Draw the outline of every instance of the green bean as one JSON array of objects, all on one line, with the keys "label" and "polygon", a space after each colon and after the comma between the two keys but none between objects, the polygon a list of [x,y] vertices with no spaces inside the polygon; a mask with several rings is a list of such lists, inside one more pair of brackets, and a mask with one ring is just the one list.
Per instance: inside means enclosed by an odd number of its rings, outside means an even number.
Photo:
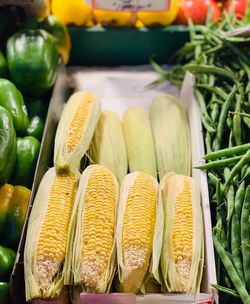
[{"label": "green bean", "polygon": [[234,266],[227,253],[223,248],[218,239],[214,234],[213,236],[213,240],[215,248],[217,252],[220,257],[223,264],[226,270],[239,295],[241,299],[244,304],[250,304],[250,296],[245,288],[244,284],[242,283]]},{"label": "green bean", "polygon": [[225,167],[229,165],[234,164],[240,161],[242,157],[243,156],[236,156],[234,157],[233,157],[225,159],[213,161],[210,162],[202,165],[197,166],[193,167],[196,169],[207,170],[220,168]]},{"label": "green bean", "polygon": [[250,177],[250,166],[248,167],[247,168],[244,173],[242,177],[242,180],[244,180]]},{"label": "green bean", "polygon": [[227,195],[227,219],[226,219],[228,223],[228,229],[231,221],[231,220],[233,212],[234,206],[234,189],[233,185],[231,185],[228,190]]},{"label": "green bean", "polygon": [[208,175],[210,182],[211,180],[212,185],[216,187],[218,180],[219,180],[218,177],[213,174],[214,173],[209,172]]},{"label": "green bean", "polygon": [[250,118],[245,117],[244,116],[243,121],[248,128],[249,130],[250,128]]},{"label": "green bean", "polygon": [[195,58],[197,61],[200,56],[202,52],[202,50],[201,45],[197,45],[195,49]]},{"label": "green bean", "polygon": [[243,266],[244,276],[246,284],[246,289],[247,287],[248,292],[250,292],[250,234],[249,223],[250,203],[250,185],[249,185],[246,190],[245,196],[242,208],[241,219],[240,223],[241,231],[241,238],[242,250]]},{"label": "green bean", "polygon": [[208,132],[212,133],[216,132],[216,131],[212,125],[213,125],[213,123],[207,112],[205,101],[203,96],[199,90],[197,89],[195,89],[195,94],[197,98],[198,103],[199,103],[201,115],[201,119],[204,126]]},{"label": "green bean", "polygon": [[231,117],[228,116],[226,119],[226,123],[229,129],[231,128],[233,124],[233,119],[232,121]]},{"label": "green bean", "polygon": [[217,124],[215,123],[219,120],[218,119],[220,112],[220,108],[218,104],[216,103],[214,103],[211,108],[211,116],[213,123],[213,124]]},{"label": "green bean", "polygon": [[219,239],[224,249],[227,250],[228,248],[228,244],[226,239],[226,235],[222,220],[221,214],[217,207],[217,223],[215,227],[214,226],[214,231]]},{"label": "green bean", "polygon": [[213,98],[215,99],[211,99],[210,101],[207,105],[208,108],[212,107],[214,104],[221,105],[221,106],[225,103],[223,101],[217,98]]},{"label": "green bean", "polygon": [[[225,282],[223,283],[227,286],[225,287],[232,289],[232,284],[230,278],[229,278],[227,273],[224,267],[222,267],[221,274],[221,282]],[[219,279],[218,282],[220,282]]]},{"label": "green bean", "polygon": [[240,222],[242,206],[244,198],[245,188],[245,182],[242,182],[236,192],[235,198],[234,211],[232,216],[231,233],[231,247],[232,257],[235,268],[238,273],[238,274],[241,279],[243,283],[244,281],[243,265],[242,263],[241,248],[240,227]]},{"label": "green bean", "polygon": [[[233,120],[233,133],[236,145],[241,145],[242,143],[241,136],[241,116],[239,115],[234,115]],[[241,104],[243,100],[243,96],[242,87],[241,88],[241,94],[237,95],[236,98],[236,104],[235,111],[236,113],[241,111]]]},{"label": "green bean", "polygon": [[234,144],[234,140],[233,131],[232,128],[230,132],[229,139],[228,148],[231,148],[235,146]]},{"label": "green bean", "polygon": [[212,151],[211,144],[211,136],[209,132],[207,130],[205,137],[206,150],[208,153]]},{"label": "green bean", "polygon": [[229,156],[242,154],[249,150],[250,148],[250,143],[246,144],[244,144],[239,146],[231,147],[233,148],[228,148],[220,150],[206,154],[204,158],[206,160],[212,160],[217,159],[223,157]]},{"label": "green bean", "polygon": [[239,111],[231,112],[230,110],[229,114],[233,114],[235,116],[240,116],[248,118],[250,118],[250,114],[238,112]]},{"label": "green bean", "polygon": [[213,150],[215,150],[215,151],[220,149],[223,136],[224,132],[224,126],[227,115],[232,101],[239,87],[238,86],[234,86],[234,87],[230,94],[229,94],[222,107],[219,119],[217,130],[217,134],[215,139],[213,143]]},{"label": "green bean", "polygon": [[211,286],[219,291],[220,291],[234,297],[239,298],[240,298],[239,294],[234,290],[230,289],[226,287],[215,284],[211,284]]},{"label": "green bean", "polygon": [[186,71],[189,71],[193,73],[211,73],[217,75],[224,76],[222,77],[228,78],[232,80],[236,83],[238,83],[238,81],[237,77],[232,71],[211,65],[204,65],[206,64],[200,65],[192,63],[184,65],[183,69]]},{"label": "green bean", "polygon": [[244,166],[250,164],[250,148],[241,158],[232,169],[228,178],[225,184],[225,188],[227,188],[231,183],[233,179],[240,171]]}]

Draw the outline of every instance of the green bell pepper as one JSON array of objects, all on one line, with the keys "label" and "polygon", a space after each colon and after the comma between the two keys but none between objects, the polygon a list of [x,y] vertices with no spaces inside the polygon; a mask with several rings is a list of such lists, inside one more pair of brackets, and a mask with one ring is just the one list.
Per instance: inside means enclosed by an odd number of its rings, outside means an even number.
[{"label": "green bell pepper", "polygon": [[14,128],[12,119],[11,115],[8,110],[0,106],[0,185],[6,183],[9,179],[11,176],[14,167],[17,154],[17,146],[16,133]]},{"label": "green bell pepper", "polygon": [[15,186],[9,205],[5,222],[5,232],[1,238],[3,245],[11,248],[15,250],[17,249],[21,235],[23,226],[25,219],[31,192],[28,188],[21,186]]},{"label": "green bell pepper", "polygon": [[36,29],[34,30],[30,29],[26,29],[16,33],[11,37],[9,39],[7,43],[7,59],[10,75],[13,81],[22,92],[29,94],[32,96],[40,96],[46,93],[53,85],[55,81],[59,55],[56,46],[56,42],[55,38],[44,30]]},{"label": "green bell pepper", "polygon": [[10,283],[6,282],[0,282],[0,303],[3,304],[9,304],[11,303],[10,292]]},{"label": "green bell pepper", "polygon": [[34,29],[41,29],[45,30],[49,33],[55,37],[57,45],[57,49],[59,53],[62,57],[64,64],[68,63],[71,47],[71,42],[69,33],[67,27],[61,23],[60,19],[56,16],[52,15],[50,15],[41,20],[37,20],[37,18],[33,17],[27,18],[25,21],[24,26],[25,28]]},{"label": "green bell pepper", "polygon": [[15,259],[16,254],[15,253],[12,249],[4,247],[0,245],[0,280],[4,280],[2,281],[9,280],[10,278],[10,276],[14,265]]},{"label": "green bell pepper", "polygon": [[32,136],[41,141],[42,137],[44,129],[48,105],[46,101],[46,100],[37,99],[35,100],[26,99],[28,112],[30,119],[30,124],[27,130],[27,135]]},{"label": "green bell pepper", "polygon": [[17,157],[12,177],[12,184],[17,185],[22,185],[31,188],[35,171],[37,161],[40,149],[40,142],[35,138],[31,136],[25,136],[27,137],[17,139]]},{"label": "green bell pepper", "polygon": [[5,108],[11,113],[15,129],[17,134],[22,135],[24,135],[26,132],[29,124],[29,120],[26,106],[25,106],[23,98],[21,93],[16,87],[13,83],[6,79],[0,79],[0,105]]},{"label": "green bell pepper", "polygon": [[42,120],[39,116],[35,116],[30,120],[30,124],[27,130],[27,135],[32,136],[39,140],[43,139],[42,138],[43,133],[45,124],[43,118]]},{"label": "green bell pepper", "polygon": [[1,78],[6,78],[8,74],[8,69],[6,60],[2,52],[0,50],[0,78],[3,77]]}]

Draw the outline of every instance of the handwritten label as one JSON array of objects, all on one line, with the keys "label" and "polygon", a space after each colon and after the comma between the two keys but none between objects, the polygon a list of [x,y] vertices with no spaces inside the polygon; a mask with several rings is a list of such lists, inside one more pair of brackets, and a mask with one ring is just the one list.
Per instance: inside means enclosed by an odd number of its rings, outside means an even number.
[{"label": "handwritten label", "polygon": [[112,11],[133,11],[131,12],[140,11],[152,11],[150,12],[164,11],[168,10],[170,6],[170,0],[93,0],[93,7],[94,9],[98,9]]}]

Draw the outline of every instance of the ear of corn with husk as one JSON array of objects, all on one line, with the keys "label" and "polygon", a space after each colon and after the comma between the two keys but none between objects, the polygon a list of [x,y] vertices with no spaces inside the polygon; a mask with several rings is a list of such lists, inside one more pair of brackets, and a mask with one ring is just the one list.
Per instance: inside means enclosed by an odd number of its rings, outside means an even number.
[{"label": "ear of corn with husk", "polygon": [[65,284],[72,284],[80,286],[83,292],[98,293],[104,293],[109,291],[114,274],[116,258],[115,240],[116,213],[119,191],[119,187],[116,178],[112,172],[100,165],[89,165],[82,174],[71,220],[67,251],[67,258],[65,264]]},{"label": "ear of corn with husk", "polygon": [[200,286],[204,260],[204,246],[203,225],[200,195],[196,185],[191,177],[180,175],[170,172],[163,179],[161,183],[161,190],[163,202],[165,217],[164,231],[161,264],[163,279],[166,289],[169,292],[198,294]]},{"label": "ear of corn with husk", "polygon": [[142,172],[134,172],[126,176],[122,183],[120,194],[118,215],[117,228],[117,250],[119,285],[119,291],[136,293],[140,287],[148,270],[152,252],[154,234],[156,221],[157,199],[157,189],[158,185],[156,180],[151,176]]},{"label": "ear of corn with husk", "polygon": [[178,174],[191,175],[191,149],[189,129],[188,121],[186,112],[183,106],[179,100],[173,96],[167,95],[163,95],[155,98],[152,103],[149,109],[149,115],[152,127],[157,161],[158,171],[160,179],[167,173],[173,171]]},{"label": "ear of corn with husk", "polygon": [[128,169],[128,163],[126,147],[124,136],[121,123],[119,118],[115,112],[109,111],[105,111],[101,113],[101,114],[97,125],[95,131],[93,139],[91,144],[89,153],[90,159],[93,163],[96,163],[104,166],[113,172],[117,178],[120,184],[127,173]]},{"label": "ear of corn with husk", "polygon": [[26,292],[26,300],[29,301],[36,298],[45,299],[57,298],[61,293],[64,285],[63,280],[62,267],[65,259],[69,224],[78,182],[78,175],[71,173],[56,175],[54,168],[50,168],[44,176],[42,180],[36,195],[29,220],[25,247],[24,254],[24,268]]},{"label": "ear of corn with husk", "polygon": [[100,112],[100,101],[92,92],[77,92],[71,96],[65,107],[61,116],[57,130],[55,139],[54,158],[54,162],[57,172],[62,172],[78,170],[80,165],[80,161],[88,149],[94,133],[95,128],[99,118]]},{"label": "ear of corn with husk", "polygon": [[130,107],[125,113],[122,121],[128,156],[129,168],[129,172],[140,171],[150,174],[154,177],[157,177],[156,159],[152,131],[148,115],[142,108],[138,107]]}]

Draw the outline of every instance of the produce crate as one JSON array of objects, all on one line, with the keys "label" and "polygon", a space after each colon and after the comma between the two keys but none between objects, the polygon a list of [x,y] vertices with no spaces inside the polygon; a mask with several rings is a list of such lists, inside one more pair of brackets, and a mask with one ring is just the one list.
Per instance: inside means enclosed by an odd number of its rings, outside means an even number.
[{"label": "produce crate", "polygon": [[[149,67],[123,67],[114,69],[100,68],[74,68],[69,71],[72,80],[71,84],[77,90],[91,90],[97,94],[102,100],[102,109],[111,109],[116,112],[121,116],[125,109],[131,105],[137,105],[147,108],[154,97],[163,92],[175,95],[179,94],[177,88],[169,84],[163,86],[155,90],[145,90],[145,86],[155,79],[156,75],[151,71]],[[34,197],[42,177],[48,168],[52,166],[53,145],[56,129],[64,104],[67,100],[71,92],[67,84],[67,78],[64,70],[61,66],[58,76],[50,104],[40,153],[28,213],[24,227],[13,272],[11,277],[12,295],[15,304],[21,304],[25,303],[23,268],[23,253],[28,221]],[[199,299],[200,303],[217,303],[218,299],[216,291],[211,289],[210,285],[216,283],[216,276],[212,238],[212,233],[208,190],[206,174],[199,170],[194,169],[192,175],[200,189],[201,194],[204,224],[205,254],[205,262]],[[192,161],[193,165],[199,164],[204,154],[202,130],[198,105],[197,105],[193,96],[192,88],[194,81],[192,75],[188,74],[185,80],[181,91],[180,96],[188,112],[192,145]],[[131,303],[169,304],[176,303],[194,303],[193,297],[188,295],[164,294],[151,294],[143,296],[138,296],[118,294],[104,295],[82,295],[80,299],[80,304],[87,303]]]},{"label": "produce crate", "polygon": [[168,63],[175,52],[189,40],[189,31],[187,26],[174,25],[163,28],[142,28],[138,29],[132,28],[104,28],[96,26],[90,28],[78,27],[70,27],[69,29],[72,43],[72,49],[70,65],[102,65],[106,66],[125,65],[133,65],[148,64],[151,57],[159,63]]}]

